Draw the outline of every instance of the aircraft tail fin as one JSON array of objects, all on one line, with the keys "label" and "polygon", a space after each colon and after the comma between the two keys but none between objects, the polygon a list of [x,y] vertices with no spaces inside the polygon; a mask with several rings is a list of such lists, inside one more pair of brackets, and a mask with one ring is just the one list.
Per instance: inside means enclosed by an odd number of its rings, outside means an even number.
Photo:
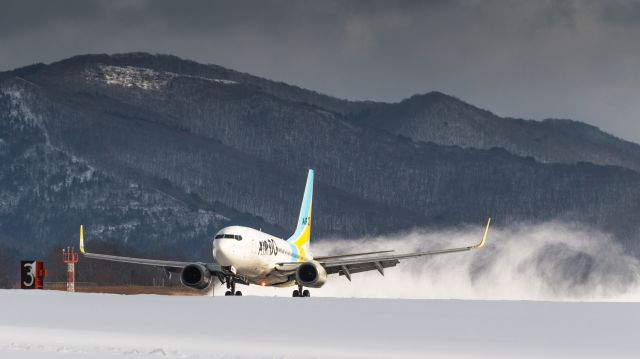
[{"label": "aircraft tail fin", "polygon": [[312,259],[311,251],[309,251],[310,243],[312,216],[312,202],[313,192],[314,172],[311,168],[308,173],[305,190],[302,202],[296,229],[293,235],[287,240],[298,252],[299,261],[303,259],[303,258]]}]

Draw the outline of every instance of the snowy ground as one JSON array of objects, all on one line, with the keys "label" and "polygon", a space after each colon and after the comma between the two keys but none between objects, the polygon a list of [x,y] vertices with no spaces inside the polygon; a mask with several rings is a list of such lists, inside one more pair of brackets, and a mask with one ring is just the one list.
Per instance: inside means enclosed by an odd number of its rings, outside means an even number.
[{"label": "snowy ground", "polygon": [[636,358],[640,349],[637,333],[640,328],[640,303],[424,300],[243,297],[176,297],[147,295],[131,296],[99,294],[73,294],[49,291],[0,290],[0,358],[143,358],[156,357],[179,358],[270,358],[427,357],[446,358],[483,357]]}]

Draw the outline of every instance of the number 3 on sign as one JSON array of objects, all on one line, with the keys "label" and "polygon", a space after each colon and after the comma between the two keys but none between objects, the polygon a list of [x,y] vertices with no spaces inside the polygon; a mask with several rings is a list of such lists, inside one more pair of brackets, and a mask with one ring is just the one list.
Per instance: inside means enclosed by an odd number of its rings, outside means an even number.
[{"label": "number 3 on sign", "polygon": [[24,267],[29,269],[28,270],[26,274],[29,278],[28,282],[23,280],[23,284],[27,287],[29,287],[33,286],[35,279],[35,273],[34,264],[36,263],[26,263],[25,262]]}]

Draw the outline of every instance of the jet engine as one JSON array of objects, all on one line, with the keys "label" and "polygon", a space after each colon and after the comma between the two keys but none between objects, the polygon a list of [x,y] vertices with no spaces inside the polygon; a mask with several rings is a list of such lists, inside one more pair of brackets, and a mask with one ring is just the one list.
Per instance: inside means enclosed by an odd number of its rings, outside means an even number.
[{"label": "jet engine", "polygon": [[307,287],[315,288],[319,288],[323,286],[326,282],[327,278],[327,274],[325,269],[319,262],[315,261],[310,261],[302,264],[298,267],[295,274],[296,280],[300,285]]},{"label": "jet engine", "polygon": [[200,264],[190,264],[183,268],[181,275],[181,281],[183,285],[194,288],[201,289],[205,289],[211,284],[212,280],[211,273],[204,265]]}]

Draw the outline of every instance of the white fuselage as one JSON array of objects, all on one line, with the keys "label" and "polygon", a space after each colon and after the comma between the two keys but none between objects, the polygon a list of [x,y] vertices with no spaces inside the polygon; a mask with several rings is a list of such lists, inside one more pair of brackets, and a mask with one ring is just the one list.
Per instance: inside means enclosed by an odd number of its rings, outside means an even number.
[{"label": "white fuselage", "polygon": [[235,273],[244,277],[254,284],[265,285],[279,285],[286,286],[294,284],[288,277],[280,276],[274,269],[277,263],[304,262],[313,258],[308,252],[304,257],[300,256],[298,251],[294,245],[282,239],[264,232],[247,227],[239,226],[231,226],[221,229],[215,236],[213,242],[213,256],[216,262],[222,266],[231,267]]}]

